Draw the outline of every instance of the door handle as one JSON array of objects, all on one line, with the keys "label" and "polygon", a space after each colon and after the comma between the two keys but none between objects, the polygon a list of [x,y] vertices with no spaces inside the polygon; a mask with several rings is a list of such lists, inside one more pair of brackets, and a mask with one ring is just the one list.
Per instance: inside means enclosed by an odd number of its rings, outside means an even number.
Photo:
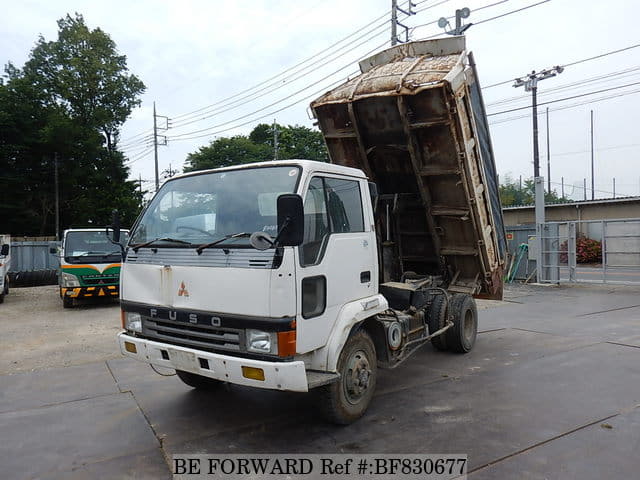
[{"label": "door handle", "polygon": [[371,281],[371,272],[369,271],[364,271],[360,273],[360,279],[361,283],[367,283]]}]

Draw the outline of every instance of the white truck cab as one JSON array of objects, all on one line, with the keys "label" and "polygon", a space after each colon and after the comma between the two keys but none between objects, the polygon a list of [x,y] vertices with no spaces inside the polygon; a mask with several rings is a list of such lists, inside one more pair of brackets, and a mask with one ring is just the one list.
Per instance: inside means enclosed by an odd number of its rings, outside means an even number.
[{"label": "white truck cab", "polygon": [[173,369],[190,386],[209,390],[225,382],[261,388],[304,392],[317,387],[320,408],[329,420],[346,425],[363,415],[376,389],[377,367],[395,367],[430,340],[437,349],[466,353],[474,347],[477,330],[477,312],[473,296],[501,298],[505,242],[492,153],[474,69],[468,64],[463,40],[424,42],[406,45],[362,64],[363,74],[312,103],[333,163],[298,160],[274,161],[189,173],[167,180],[133,226],[122,264],[121,281],[122,332],[118,336],[121,353],[141,361]]}]

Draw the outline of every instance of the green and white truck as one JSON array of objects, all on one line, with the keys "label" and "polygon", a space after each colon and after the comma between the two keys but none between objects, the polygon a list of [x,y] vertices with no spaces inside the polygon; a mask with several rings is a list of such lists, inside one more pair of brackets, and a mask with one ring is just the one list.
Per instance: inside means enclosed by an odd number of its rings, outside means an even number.
[{"label": "green and white truck", "polygon": [[[59,251],[60,258],[59,279],[59,292],[65,308],[71,308],[76,300],[88,298],[119,298],[120,285],[121,249],[109,240],[105,233],[104,229],[89,228],[69,229],[64,232],[62,245]],[[126,240],[129,231],[123,231],[122,234]]]}]

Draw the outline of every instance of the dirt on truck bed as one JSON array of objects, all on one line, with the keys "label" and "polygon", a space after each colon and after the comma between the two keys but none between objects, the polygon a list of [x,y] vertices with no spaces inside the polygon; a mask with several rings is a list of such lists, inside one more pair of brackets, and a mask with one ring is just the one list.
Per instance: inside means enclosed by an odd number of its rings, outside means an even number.
[{"label": "dirt on truck bed", "polygon": [[48,286],[11,289],[0,309],[0,374],[15,373],[45,368],[75,365],[120,357],[115,338],[117,332],[121,329],[119,304],[114,300],[88,302],[71,309],[63,309],[57,286]]}]

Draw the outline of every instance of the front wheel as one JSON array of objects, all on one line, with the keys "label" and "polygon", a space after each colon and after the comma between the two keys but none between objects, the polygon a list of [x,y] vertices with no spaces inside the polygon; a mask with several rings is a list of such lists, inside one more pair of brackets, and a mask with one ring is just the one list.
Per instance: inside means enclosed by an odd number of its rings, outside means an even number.
[{"label": "front wheel", "polygon": [[194,388],[198,390],[212,390],[220,386],[222,382],[218,380],[184,371],[176,370],[177,375],[183,383]]},{"label": "front wheel", "polygon": [[73,298],[72,298],[64,296],[62,297],[63,307],[63,308],[67,309],[68,308],[72,308],[73,306]]},{"label": "front wheel", "polygon": [[367,332],[361,330],[349,337],[340,354],[337,367],[340,374],[339,381],[320,388],[318,397],[320,409],[327,420],[337,424],[345,425],[354,422],[364,414],[373,396],[376,384],[377,374],[377,362],[374,344]]},{"label": "front wheel", "polygon": [[5,277],[4,286],[4,295],[8,295],[9,293],[9,277],[7,276]]}]

